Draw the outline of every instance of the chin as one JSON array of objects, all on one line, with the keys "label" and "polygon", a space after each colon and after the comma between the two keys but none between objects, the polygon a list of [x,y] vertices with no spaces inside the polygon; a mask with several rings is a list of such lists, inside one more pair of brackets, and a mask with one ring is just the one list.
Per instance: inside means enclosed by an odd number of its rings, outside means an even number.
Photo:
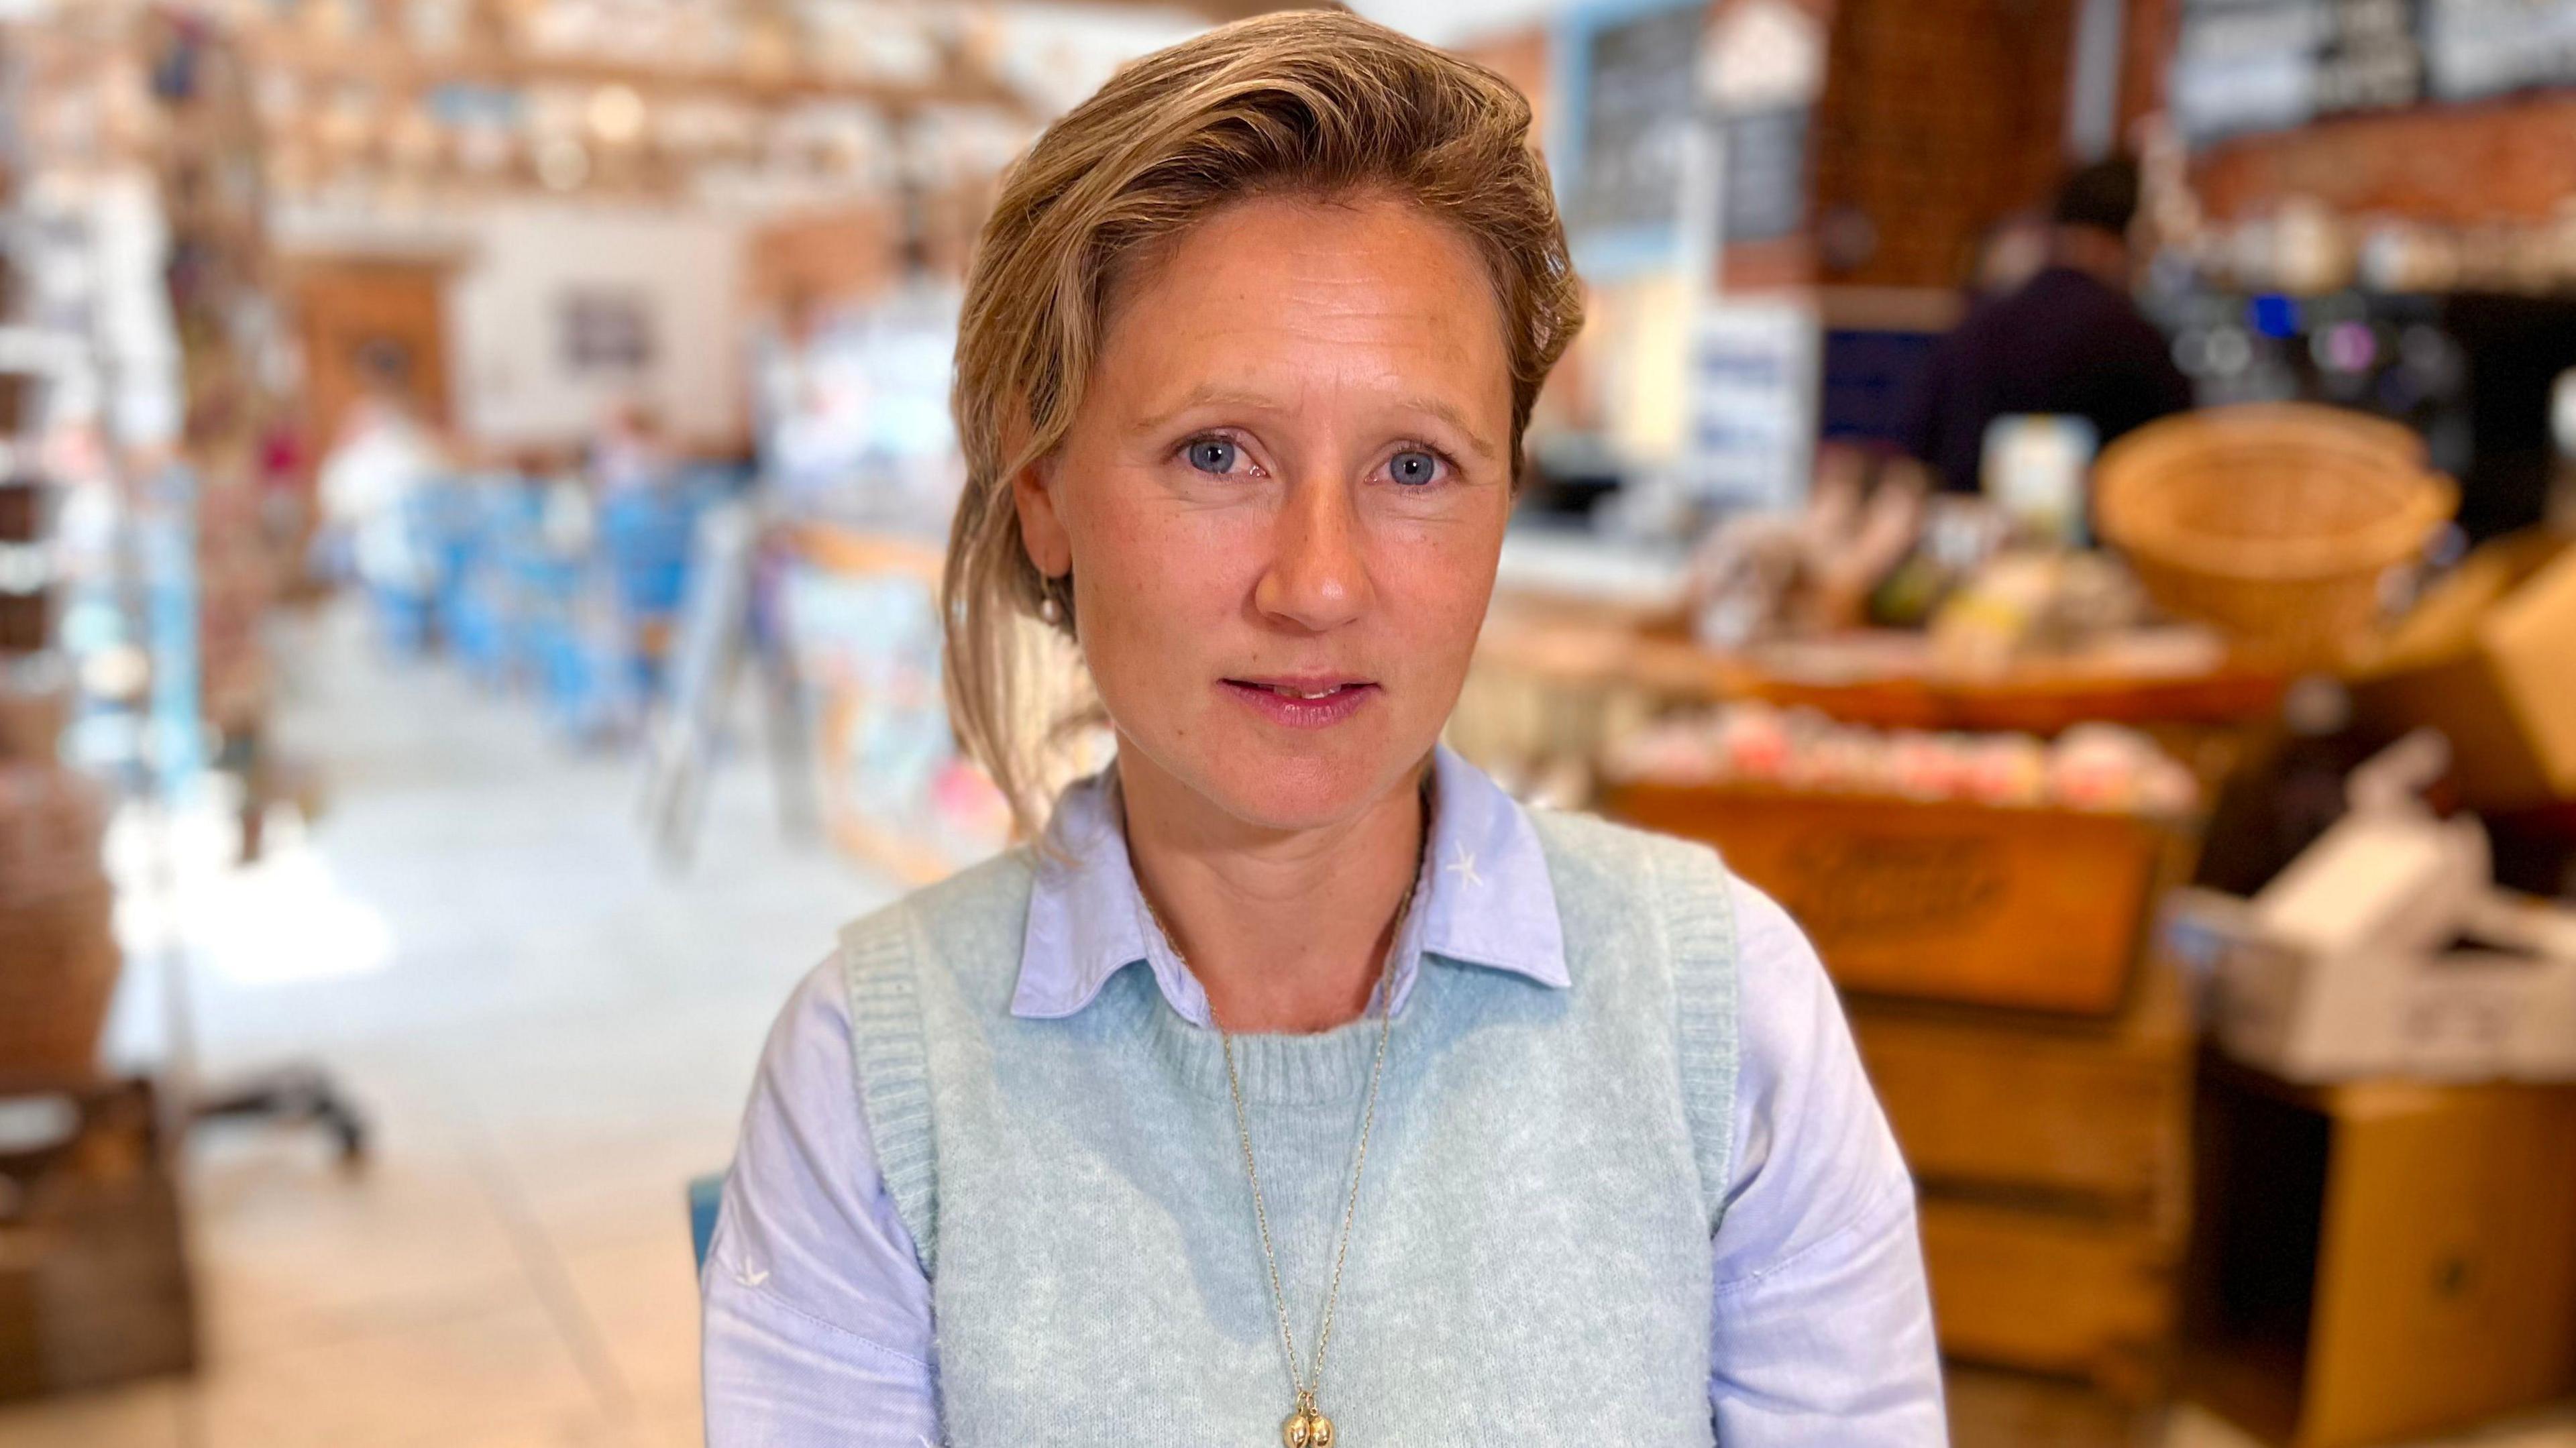
[{"label": "chin", "polygon": [[1285,833],[1330,826],[1354,816],[1374,802],[1400,767],[1390,764],[1374,768],[1317,752],[1256,755],[1247,751],[1212,764],[1201,789],[1228,814],[1257,826]]},{"label": "chin", "polygon": [[1378,729],[1336,738],[1337,731],[1300,737],[1256,728],[1193,731],[1187,740],[1145,738],[1131,742],[1159,767],[1224,814],[1258,828],[1285,833],[1328,827],[1360,814],[1396,785],[1431,748],[1433,735],[1411,748]]}]

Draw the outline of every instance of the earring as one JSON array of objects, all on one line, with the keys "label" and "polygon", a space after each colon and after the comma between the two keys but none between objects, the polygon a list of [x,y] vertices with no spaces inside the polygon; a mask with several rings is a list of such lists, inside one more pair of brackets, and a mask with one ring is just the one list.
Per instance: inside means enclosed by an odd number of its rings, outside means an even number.
[{"label": "earring", "polygon": [[1065,611],[1058,597],[1058,589],[1063,580],[1041,576],[1042,595],[1038,607],[1038,614],[1043,621],[1052,626],[1061,625]]}]

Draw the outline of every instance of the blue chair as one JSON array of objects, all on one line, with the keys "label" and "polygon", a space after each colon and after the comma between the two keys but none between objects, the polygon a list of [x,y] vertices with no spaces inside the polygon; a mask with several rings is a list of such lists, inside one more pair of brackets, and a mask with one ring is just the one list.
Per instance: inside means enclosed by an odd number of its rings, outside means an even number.
[{"label": "blue chair", "polygon": [[426,652],[432,636],[432,599],[430,595],[371,583],[368,588],[378,643],[389,653],[404,659],[419,657]]},{"label": "blue chair", "polygon": [[703,1271],[718,1220],[724,1176],[721,1172],[696,1178],[688,1183],[686,1193],[696,1265]]},{"label": "blue chair", "polygon": [[686,570],[699,504],[694,496],[681,492],[638,491],[607,500],[599,512],[599,542],[622,608],[637,621],[666,618],[678,611],[685,588]]}]

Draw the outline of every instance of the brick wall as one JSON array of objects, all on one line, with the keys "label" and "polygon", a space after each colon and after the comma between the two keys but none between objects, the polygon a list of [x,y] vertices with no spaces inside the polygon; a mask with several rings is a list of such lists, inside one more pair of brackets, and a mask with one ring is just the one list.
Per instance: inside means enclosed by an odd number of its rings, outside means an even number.
[{"label": "brick wall", "polygon": [[1822,280],[1850,285],[1952,287],[1965,280],[1980,237],[1993,223],[2016,210],[2045,202],[2061,171],[2064,97],[2073,5],[2062,0],[1839,0],[1832,25],[1826,88],[1815,137],[1814,215],[1821,220],[1843,207],[1865,217],[1876,242],[1855,265],[1821,267]]},{"label": "brick wall", "polygon": [[[1964,282],[1981,238],[1995,222],[2018,210],[2044,204],[2062,172],[2063,109],[2075,0],[1800,0],[1826,25],[1828,68],[1809,139],[1809,227],[1796,236],[1728,247],[1722,285],[1731,291],[1830,285],[1951,288]],[[1463,50],[1525,88],[1543,116],[1549,101],[1547,34],[1535,27],[1488,38]],[[1841,257],[1819,247],[1818,223],[1836,214],[1865,220],[1869,244]],[[1732,0],[1711,0],[1712,23]],[[2170,0],[2132,0],[2144,8]]]},{"label": "brick wall", "polygon": [[[2226,219],[2257,212],[2287,195],[2309,195],[2349,213],[2383,212],[2454,224],[2541,220],[2576,193],[2576,96],[2560,91],[2463,106],[2429,105],[2400,113],[2341,118],[2285,133],[2237,138],[2208,148],[2192,160],[2193,185],[2211,216]],[[2131,122],[2162,105],[2180,9],[2176,0],[2130,0],[2121,114]]]},{"label": "brick wall", "polygon": [[2312,195],[2347,213],[2385,212],[2455,224],[2545,219],[2576,193],[2576,95],[2559,93],[2466,106],[2435,106],[2391,115],[2344,118],[2281,135],[2241,138],[2212,148],[2193,162],[2194,186],[2211,215],[2222,218],[2240,215],[2290,194]]}]

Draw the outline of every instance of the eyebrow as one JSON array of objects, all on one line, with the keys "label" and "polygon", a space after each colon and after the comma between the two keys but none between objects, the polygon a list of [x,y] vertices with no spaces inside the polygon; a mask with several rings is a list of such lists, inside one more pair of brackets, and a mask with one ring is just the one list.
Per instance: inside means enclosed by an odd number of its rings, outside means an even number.
[{"label": "eyebrow", "polygon": [[1485,461],[1491,462],[1498,456],[1498,449],[1468,422],[1463,412],[1441,399],[1426,397],[1400,399],[1398,405],[1405,409],[1428,414],[1441,420],[1463,437],[1469,449]]},{"label": "eyebrow", "polygon": [[1266,411],[1277,410],[1276,400],[1261,393],[1202,385],[1188,392],[1172,407],[1138,421],[1133,430],[1140,435],[1161,431],[1185,414],[1210,406]]},{"label": "eyebrow", "polygon": [[[1183,415],[1211,406],[1263,411],[1278,411],[1278,400],[1264,393],[1204,385],[1193,389],[1171,407],[1138,422],[1133,431],[1142,435],[1161,431]],[[1418,396],[1397,399],[1396,407],[1434,417],[1456,431],[1479,458],[1489,462],[1499,456],[1497,447],[1469,424],[1464,413],[1454,405],[1434,397]]]}]

